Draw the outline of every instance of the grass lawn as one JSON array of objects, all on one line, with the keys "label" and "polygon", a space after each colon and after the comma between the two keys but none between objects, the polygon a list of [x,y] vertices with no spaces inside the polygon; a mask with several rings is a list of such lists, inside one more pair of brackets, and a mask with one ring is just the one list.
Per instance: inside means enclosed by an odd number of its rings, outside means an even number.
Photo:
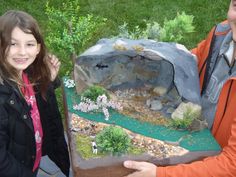
[{"label": "grass lawn", "polygon": [[[127,0],[78,0],[80,8],[81,15],[92,14],[101,16],[107,18],[106,27],[97,32],[93,40],[87,45],[93,45],[99,38],[106,37],[117,34],[117,27],[125,22],[128,23],[131,30],[137,25],[144,27],[146,22],[156,21],[162,25],[165,18],[169,20],[174,18],[178,12],[186,12],[186,14],[194,16],[194,20],[195,32],[186,37],[186,39],[181,42],[189,48],[195,47],[200,40],[204,38],[212,26],[227,18],[227,12],[229,1],[201,0]],[[39,22],[44,32],[47,30],[47,17],[45,14],[45,6],[46,0],[37,1],[39,0],[0,0],[1,4],[0,9],[1,14],[7,10],[14,9],[25,10],[34,16]],[[57,8],[59,8],[65,0],[49,0],[50,3]]]},{"label": "grass lawn", "polygon": [[100,15],[108,19],[106,29],[103,29],[102,36],[108,36],[117,33],[117,26],[121,25],[125,22],[129,23],[131,30],[135,25],[145,26],[145,21],[156,21],[162,25],[165,19],[169,20],[174,18],[178,12],[186,12],[186,14],[194,16],[195,33],[189,35],[183,43],[189,48],[195,47],[200,40],[204,38],[209,31],[214,25],[223,20],[226,19],[229,1],[202,0],[140,0],[96,0],[96,4],[94,0],[80,0],[81,12],[83,14],[89,13],[96,14]]}]

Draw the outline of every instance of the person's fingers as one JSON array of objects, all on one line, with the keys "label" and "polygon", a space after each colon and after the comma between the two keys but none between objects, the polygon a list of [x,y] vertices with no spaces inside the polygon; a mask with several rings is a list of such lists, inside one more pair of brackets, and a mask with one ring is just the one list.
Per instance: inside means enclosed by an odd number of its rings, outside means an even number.
[{"label": "person's fingers", "polygon": [[61,64],[62,63],[58,60],[56,61],[55,61],[52,65],[57,68],[59,68]]},{"label": "person's fingers", "polygon": [[48,60],[46,60],[51,62],[49,63],[53,63],[58,60],[59,60],[55,55],[49,54],[48,56]]},{"label": "person's fingers", "polygon": [[140,171],[143,170],[144,166],[145,168],[144,162],[129,161],[125,161],[124,164],[125,167],[128,168]]},{"label": "person's fingers", "polygon": [[56,57],[54,56],[50,58],[50,62],[53,64],[57,64],[55,63],[59,62],[59,59]]},{"label": "person's fingers", "polygon": [[131,169],[136,170],[135,172],[128,175],[127,177],[155,177],[156,175],[156,165],[148,162],[144,162],[130,161],[128,160],[123,163],[124,167]]},{"label": "person's fingers", "polygon": [[61,64],[60,60],[54,55],[49,55],[49,60],[48,60],[50,65],[51,65],[55,68],[59,68]]}]

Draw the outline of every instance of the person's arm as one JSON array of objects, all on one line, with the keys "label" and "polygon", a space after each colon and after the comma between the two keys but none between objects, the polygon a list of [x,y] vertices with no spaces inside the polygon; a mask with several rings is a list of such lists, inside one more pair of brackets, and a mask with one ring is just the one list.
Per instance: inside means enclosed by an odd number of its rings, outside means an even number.
[{"label": "person's arm", "polygon": [[10,152],[8,152],[7,147],[7,143],[9,139],[8,130],[8,117],[6,112],[3,106],[1,104],[0,107],[0,177],[33,177],[33,171],[27,168],[22,164],[16,160]]}]

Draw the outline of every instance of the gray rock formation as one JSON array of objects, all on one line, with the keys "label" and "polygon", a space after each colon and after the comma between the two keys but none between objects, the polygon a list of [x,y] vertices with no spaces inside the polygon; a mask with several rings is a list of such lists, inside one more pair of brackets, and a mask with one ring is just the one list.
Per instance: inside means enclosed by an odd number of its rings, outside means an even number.
[{"label": "gray rock formation", "polygon": [[143,86],[147,86],[155,88],[164,88],[168,93],[174,87],[176,88],[178,93],[182,98],[195,103],[200,104],[200,92],[197,67],[194,56],[174,43],[157,42],[150,40],[139,40],[119,39],[113,38],[115,39],[102,39],[94,46],[87,50],[77,58],[74,68],[74,76],[77,92],[80,93],[89,86],[95,84],[101,85],[107,89],[120,90],[128,88],[142,88]]}]

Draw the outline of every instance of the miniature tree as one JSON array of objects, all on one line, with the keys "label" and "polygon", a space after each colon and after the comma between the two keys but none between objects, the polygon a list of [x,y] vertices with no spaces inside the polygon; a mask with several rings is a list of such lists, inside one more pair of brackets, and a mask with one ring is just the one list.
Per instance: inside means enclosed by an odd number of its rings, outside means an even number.
[{"label": "miniature tree", "polygon": [[105,128],[102,131],[97,134],[96,138],[96,142],[98,147],[101,152],[110,153],[114,155],[119,155],[128,152],[128,150],[131,146],[131,140],[127,133],[121,128],[114,126],[109,126]]}]

